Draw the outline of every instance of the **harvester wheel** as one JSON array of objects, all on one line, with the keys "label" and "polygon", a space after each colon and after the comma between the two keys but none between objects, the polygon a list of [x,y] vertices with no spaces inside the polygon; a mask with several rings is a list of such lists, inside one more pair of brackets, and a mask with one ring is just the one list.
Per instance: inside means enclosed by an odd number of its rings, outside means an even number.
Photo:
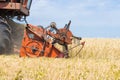
[{"label": "harvester wheel", "polygon": [[38,41],[33,40],[27,43],[25,48],[27,56],[32,57],[37,57],[41,56],[41,52],[42,46]]},{"label": "harvester wheel", "polygon": [[0,20],[0,54],[7,53],[11,53],[13,49],[12,39],[10,26],[6,23],[8,22],[5,22],[1,17]]}]

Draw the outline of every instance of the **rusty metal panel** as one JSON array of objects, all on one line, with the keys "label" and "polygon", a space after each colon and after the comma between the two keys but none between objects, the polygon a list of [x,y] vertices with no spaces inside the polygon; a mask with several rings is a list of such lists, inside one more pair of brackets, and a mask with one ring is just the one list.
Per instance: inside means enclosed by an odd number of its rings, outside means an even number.
[{"label": "rusty metal panel", "polygon": [[5,3],[0,2],[0,11],[1,9],[4,10],[9,10],[16,11],[17,9],[17,11],[22,13],[27,16],[29,15],[29,10],[22,5],[20,4],[22,3],[15,3],[11,2],[13,3],[9,2],[5,2]]}]

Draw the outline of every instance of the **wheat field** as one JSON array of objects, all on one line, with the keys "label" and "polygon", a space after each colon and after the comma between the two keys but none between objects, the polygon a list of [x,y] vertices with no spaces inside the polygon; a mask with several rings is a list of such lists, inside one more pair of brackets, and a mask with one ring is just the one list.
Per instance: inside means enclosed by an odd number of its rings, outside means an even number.
[{"label": "wheat field", "polygon": [[[85,38],[87,39],[83,39],[83,41],[86,41],[85,47],[83,49],[80,53],[80,54],[75,57],[71,57],[71,58],[67,59],[61,58],[63,59],[57,58],[47,58],[43,57],[37,58],[21,58],[20,59],[19,54],[5,55],[0,55],[0,80],[120,80],[120,39],[111,39],[93,38]],[[76,54],[80,47],[76,47],[76,48],[70,51],[70,56],[74,56]],[[70,48],[77,44],[74,44],[69,46]]]}]

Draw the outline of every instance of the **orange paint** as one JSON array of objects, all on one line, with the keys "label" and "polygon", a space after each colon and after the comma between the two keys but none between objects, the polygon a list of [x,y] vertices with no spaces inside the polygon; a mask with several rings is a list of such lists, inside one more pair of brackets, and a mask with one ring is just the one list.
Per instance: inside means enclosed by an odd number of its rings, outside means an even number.
[{"label": "orange paint", "polygon": [[54,45],[52,45],[49,41],[45,40],[46,34],[47,36],[47,31],[45,29],[37,27],[38,26],[29,25],[29,28],[26,28],[24,32],[24,37],[22,41],[22,45],[20,51],[20,56],[23,57],[28,57],[26,56],[31,57],[43,57],[41,56],[50,57],[58,58],[60,57],[64,57],[64,53],[63,53],[57,49]]}]

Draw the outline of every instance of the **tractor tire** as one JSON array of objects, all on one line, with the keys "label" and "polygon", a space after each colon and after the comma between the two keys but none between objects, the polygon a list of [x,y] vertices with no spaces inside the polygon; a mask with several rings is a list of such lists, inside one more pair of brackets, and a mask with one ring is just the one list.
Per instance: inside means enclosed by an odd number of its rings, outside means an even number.
[{"label": "tractor tire", "polygon": [[13,50],[13,44],[11,32],[11,29],[7,22],[0,17],[0,54],[7,54],[12,52]]}]

